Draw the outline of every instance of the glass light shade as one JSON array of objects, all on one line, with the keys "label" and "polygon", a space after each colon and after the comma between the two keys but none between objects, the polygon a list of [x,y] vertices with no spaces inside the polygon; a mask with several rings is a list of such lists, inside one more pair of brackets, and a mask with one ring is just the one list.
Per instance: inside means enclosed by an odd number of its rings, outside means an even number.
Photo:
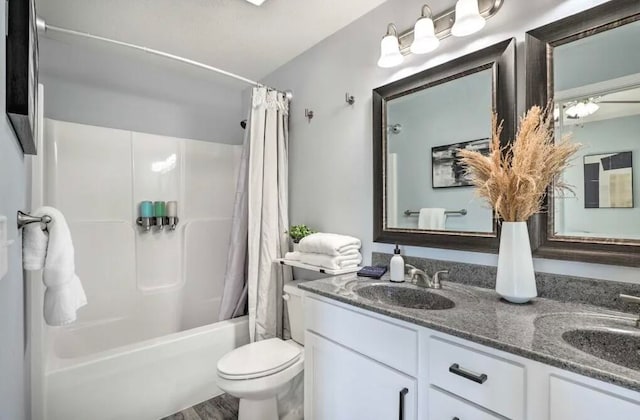
[{"label": "glass light shade", "polygon": [[413,54],[425,54],[434,50],[438,47],[440,40],[435,36],[435,32],[433,20],[430,18],[422,17],[416,23],[414,29],[414,39],[411,45],[410,49]]},{"label": "glass light shade", "polygon": [[591,100],[579,102],[567,108],[565,112],[568,118],[577,119],[586,117],[593,114],[599,110],[599,106]]},{"label": "glass light shade", "polygon": [[451,29],[451,33],[453,36],[460,37],[467,36],[480,30],[485,26],[486,22],[484,18],[480,14],[477,0],[458,0],[456,4],[455,13],[455,22]]},{"label": "glass light shade", "polygon": [[398,38],[393,35],[386,35],[382,40],[380,45],[381,53],[380,57],[377,63],[379,67],[386,68],[395,67],[403,62],[404,58],[400,52],[399,43]]}]

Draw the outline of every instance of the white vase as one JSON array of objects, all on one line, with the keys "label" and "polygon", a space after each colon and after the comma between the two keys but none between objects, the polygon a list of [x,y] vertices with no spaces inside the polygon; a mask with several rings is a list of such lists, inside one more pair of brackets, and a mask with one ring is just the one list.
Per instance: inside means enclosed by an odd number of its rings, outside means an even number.
[{"label": "white vase", "polygon": [[299,243],[295,242],[292,243],[292,248],[293,252],[298,252],[300,247]]},{"label": "white vase", "polygon": [[500,241],[496,285],[496,292],[509,302],[518,303],[525,303],[537,296],[535,276],[527,226],[527,222],[503,222]]}]

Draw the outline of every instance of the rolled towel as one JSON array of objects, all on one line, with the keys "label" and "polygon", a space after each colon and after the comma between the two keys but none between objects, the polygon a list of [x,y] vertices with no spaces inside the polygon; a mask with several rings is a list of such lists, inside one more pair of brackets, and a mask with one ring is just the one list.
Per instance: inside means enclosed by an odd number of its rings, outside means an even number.
[{"label": "rolled towel", "polygon": [[445,230],[446,215],[445,213],[446,209],[442,208],[421,208],[419,212],[418,225],[418,229],[439,230]]},{"label": "rolled towel", "polygon": [[362,261],[362,255],[358,252],[346,255],[334,256],[330,256],[325,254],[313,253],[307,253],[299,252],[299,261],[309,265],[331,269],[341,269],[353,267],[357,267]]},{"label": "rolled towel", "polygon": [[343,235],[328,233],[314,233],[300,240],[299,245],[299,251],[305,253],[311,253],[324,254],[334,256],[343,255],[360,249],[361,245],[361,241],[354,237]]},{"label": "rolled towel", "polygon": [[62,326],[74,322],[77,317],[77,310],[87,304],[86,296],[79,278],[75,273],[74,250],[71,235],[65,219],[61,212],[51,207],[44,207],[37,210],[35,214],[40,215],[48,214],[52,220],[47,226],[48,238],[45,262],[44,261],[43,281],[46,287],[44,299],[44,317],[47,324],[53,326]]},{"label": "rolled towel", "polygon": [[[48,239],[48,235],[42,228],[41,223],[31,223],[24,226],[22,230],[23,264],[23,268],[28,271],[34,271],[43,269],[47,252]],[[45,216],[37,211],[32,215],[39,217]]]}]

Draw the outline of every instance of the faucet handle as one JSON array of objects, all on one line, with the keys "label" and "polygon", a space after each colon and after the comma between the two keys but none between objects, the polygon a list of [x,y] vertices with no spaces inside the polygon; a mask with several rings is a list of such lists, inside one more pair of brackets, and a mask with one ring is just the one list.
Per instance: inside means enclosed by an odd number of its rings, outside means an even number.
[{"label": "faucet handle", "polygon": [[434,273],[433,278],[433,283],[436,285],[440,285],[440,276],[443,275],[444,275],[446,280],[447,278],[448,280],[449,270],[442,270]]}]

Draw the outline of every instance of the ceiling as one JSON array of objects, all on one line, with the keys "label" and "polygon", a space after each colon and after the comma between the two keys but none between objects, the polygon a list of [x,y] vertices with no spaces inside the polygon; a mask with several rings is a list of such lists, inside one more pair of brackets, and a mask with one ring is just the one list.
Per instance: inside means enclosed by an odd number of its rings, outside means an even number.
[{"label": "ceiling", "polygon": [[381,4],[386,0],[267,0],[260,8],[242,0],[37,0],[37,13],[50,25],[63,27],[132,43],[182,56],[230,71],[255,80],[259,80],[298,55]]}]

